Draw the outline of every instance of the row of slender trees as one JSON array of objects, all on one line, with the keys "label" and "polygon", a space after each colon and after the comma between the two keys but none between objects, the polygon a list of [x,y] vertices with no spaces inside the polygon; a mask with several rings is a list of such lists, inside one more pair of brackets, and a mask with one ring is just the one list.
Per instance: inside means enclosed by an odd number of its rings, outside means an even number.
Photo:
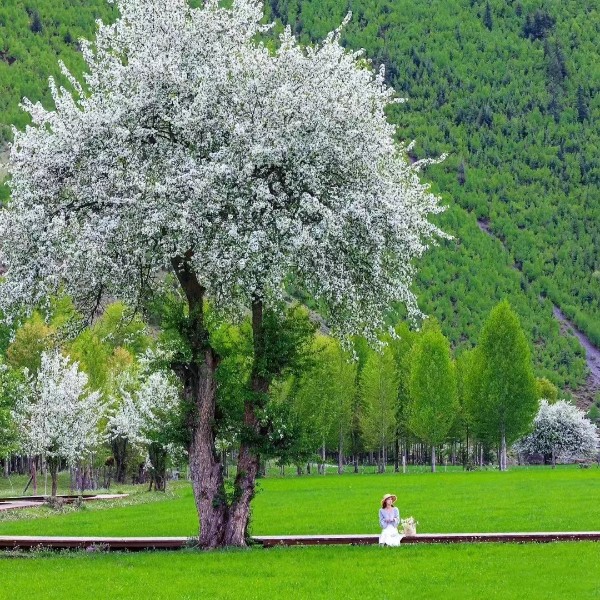
[{"label": "row of slender trees", "polygon": [[337,453],[340,472],[350,457],[375,453],[382,470],[387,462],[390,447],[397,455],[401,447],[404,460],[408,460],[412,444],[424,444],[433,470],[438,459],[437,449],[445,444],[470,450],[462,453],[464,461],[476,462],[481,448],[497,448],[502,471],[507,467],[507,448],[528,431],[538,410],[540,397],[557,398],[557,389],[546,380],[535,380],[529,347],[516,315],[507,302],[502,302],[491,312],[481,332],[477,347],[454,357],[449,343],[435,321],[426,320],[420,332],[411,331],[404,323],[383,340],[381,348],[373,349],[360,340],[356,345],[357,360],[353,361],[350,353],[331,338],[319,335],[314,344],[315,364],[299,376],[294,375],[279,386],[274,401],[289,404],[304,433],[293,450],[298,454],[286,457],[289,462],[319,453],[324,463],[327,454]]}]

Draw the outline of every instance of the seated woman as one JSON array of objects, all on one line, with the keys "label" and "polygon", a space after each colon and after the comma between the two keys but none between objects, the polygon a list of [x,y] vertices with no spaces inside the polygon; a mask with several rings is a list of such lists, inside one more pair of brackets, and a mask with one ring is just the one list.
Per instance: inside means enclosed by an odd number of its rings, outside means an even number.
[{"label": "seated woman", "polygon": [[393,505],[397,498],[394,494],[385,494],[381,502],[381,507],[379,511],[379,519],[382,530],[379,540],[379,545],[395,546],[399,546],[403,536],[398,532],[398,526],[400,522],[400,516],[398,508],[394,507]]}]

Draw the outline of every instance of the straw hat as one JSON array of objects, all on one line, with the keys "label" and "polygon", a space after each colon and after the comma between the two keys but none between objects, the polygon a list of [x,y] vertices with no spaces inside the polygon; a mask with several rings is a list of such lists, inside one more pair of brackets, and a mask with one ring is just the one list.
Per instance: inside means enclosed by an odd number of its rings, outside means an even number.
[{"label": "straw hat", "polygon": [[385,494],[382,499],[381,502],[382,508],[385,507],[385,502],[388,498],[392,498],[392,503],[395,503],[397,499],[397,496],[393,494]]}]

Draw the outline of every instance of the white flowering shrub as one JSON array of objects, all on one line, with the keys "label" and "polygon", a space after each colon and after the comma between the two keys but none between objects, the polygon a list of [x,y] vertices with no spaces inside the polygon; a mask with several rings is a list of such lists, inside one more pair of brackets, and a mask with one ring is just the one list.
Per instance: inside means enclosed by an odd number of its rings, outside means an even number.
[{"label": "white flowering shrub", "polygon": [[515,447],[520,453],[529,453],[552,454],[553,462],[592,457],[597,453],[599,440],[598,431],[595,425],[586,418],[584,412],[565,400],[561,400],[553,404],[549,404],[546,400],[541,400],[539,411],[534,421],[532,432],[517,443]]},{"label": "white flowering shrub", "polygon": [[24,389],[24,393],[17,403],[14,412],[14,417],[23,451],[33,455],[42,455],[49,464],[53,480],[53,496],[56,492],[56,474],[61,461],[73,465],[78,461],[85,459],[102,440],[99,424],[104,412],[104,407],[99,392],[89,390],[87,375],[79,370],[77,362],[70,362],[69,358],[56,351],[42,354],[40,369],[35,377],[30,377]]}]

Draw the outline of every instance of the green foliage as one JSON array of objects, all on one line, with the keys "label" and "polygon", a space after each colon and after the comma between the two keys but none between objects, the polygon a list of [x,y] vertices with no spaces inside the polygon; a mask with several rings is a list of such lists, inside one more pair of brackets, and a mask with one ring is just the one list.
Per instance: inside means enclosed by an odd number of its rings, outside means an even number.
[{"label": "green foliage", "polygon": [[504,301],[494,308],[484,326],[476,352],[474,379],[475,383],[472,395],[476,402],[472,412],[477,433],[480,439],[499,441],[504,434],[507,444],[511,444],[528,431],[538,408],[535,382],[528,345],[516,315],[512,310],[508,302]]},{"label": "green foliage", "polygon": [[[210,328],[211,343],[220,358],[217,374],[217,419],[215,426],[220,440],[226,445],[233,444],[238,431],[246,438],[251,435],[242,425],[244,413],[244,404],[251,399],[255,403],[261,424],[261,436],[250,440],[264,457],[278,457],[284,464],[298,460],[305,455],[309,444],[307,434],[313,422],[301,420],[292,403],[296,390],[294,382],[313,366],[313,342],[316,326],[311,321],[306,309],[297,304],[277,310],[265,310],[263,321],[264,353],[256,366],[253,348],[253,332],[248,318],[236,326],[210,312],[207,318]],[[251,381],[254,369],[272,384],[273,388],[270,394],[263,396],[252,391]],[[167,329],[164,333],[172,338],[176,334]]]},{"label": "green foliage", "polygon": [[545,378],[536,378],[536,395],[538,399],[545,399],[551,404],[557,401],[559,396],[559,392],[558,388]]},{"label": "green foliage", "polygon": [[449,343],[440,330],[438,324],[428,322],[425,329],[412,347],[410,365],[408,423],[411,430],[420,438],[432,446],[438,445],[445,441],[455,418],[457,405],[456,369],[451,356]]},{"label": "green foliage", "polygon": [[[374,65],[385,64],[387,80],[409,101],[389,110],[401,138],[418,141],[411,155],[414,159],[450,152],[448,160],[424,173],[449,204],[449,210],[439,218],[439,224],[456,237],[429,252],[419,266],[418,289],[422,310],[437,318],[453,347],[472,347],[485,317],[502,298],[508,298],[521,318],[533,355],[536,373],[560,387],[575,387],[586,379],[586,367],[578,342],[563,338],[552,314],[552,303],[571,308],[568,316],[599,345],[600,299],[596,272],[600,270],[600,130],[592,125],[600,119],[600,65],[595,24],[600,18],[599,7],[571,0],[507,2],[503,0],[433,2],[354,0],[349,4],[341,0],[272,0],[269,5],[273,17],[289,24],[306,41],[316,41],[340,23],[349,8],[354,14],[342,37],[349,48],[364,48]],[[489,8],[493,26],[484,24]]]},{"label": "green foliage", "polygon": [[360,423],[363,437],[366,448],[370,450],[383,449],[389,444],[393,438],[396,427],[396,405],[398,397],[398,381],[394,356],[389,346],[385,346],[380,352],[372,351],[369,356],[360,374],[360,391],[362,399],[362,409],[360,417]]},{"label": "green foliage", "polygon": [[40,101],[46,106],[52,105],[47,83],[49,76],[54,76],[61,85],[68,84],[59,71],[58,60],[63,60],[74,73],[81,74],[83,67],[83,60],[78,50],[78,40],[83,37],[91,40],[95,31],[95,19],[100,18],[110,23],[116,16],[116,8],[105,0],[40,0],[33,5],[17,0],[3,0],[0,6],[0,146],[11,137],[10,124],[22,128],[27,122],[28,117],[18,106],[24,95],[34,101]]},{"label": "green foliage", "polygon": [[12,413],[16,402],[19,398],[21,393],[21,387],[24,382],[23,374],[18,370],[9,367],[0,360],[0,456],[6,456],[17,449],[17,445],[18,437]]},{"label": "green foliage", "polygon": [[356,393],[357,363],[352,361],[348,353],[344,351],[337,340],[318,334],[314,339],[312,351],[313,361],[311,367],[296,379],[293,397],[293,409],[310,440],[310,444],[313,451],[325,444],[329,448],[344,449],[349,439],[352,424],[353,404]]},{"label": "green foliage", "polygon": [[14,341],[9,346],[6,353],[7,364],[16,369],[27,369],[32,374],[37,372],[41,363],[41,356],[42,352],[47,351],[54,347],[56,343],[56,328],[46,323],[40,312],[34,312],[30,318],[17,330]]}]

